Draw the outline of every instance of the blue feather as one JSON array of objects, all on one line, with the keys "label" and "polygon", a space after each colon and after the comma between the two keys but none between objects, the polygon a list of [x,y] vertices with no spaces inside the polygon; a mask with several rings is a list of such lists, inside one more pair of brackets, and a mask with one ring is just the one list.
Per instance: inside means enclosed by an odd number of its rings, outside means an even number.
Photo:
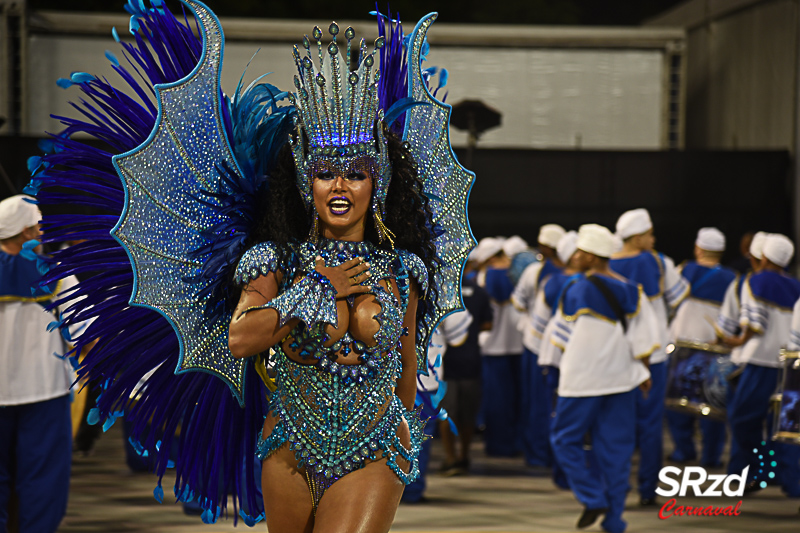
[{"label": "blue feather", "polygon": [[105,52],[105,57],[115,66],[120,66],[119,60],[117,58],[113,53],[107,50]]},{"label": "blue feather", "polygon": [[[252,367],[247,374],[245,406],[243,410],[222,381],[203,373],[174,374],[179,352],[176,336],[168,322],[154,311],[128,305],[134,282],[127,254],[109,234],[121,212],[125,194],[110,158],[135,148],[147,138],[156,121],[153,85],[179,80],[194,68],[202,52],[202,43],[186,19],[179,21],[156,0],[148,10],[142,1],[129,1],[125,8],[131,15],[134,42],[120,42],[127,66],[106,55],[122,82],[115,85],[84,73],[58,82],[63,89],[76,84],[85,97],[73,106],[81,112],[81,118],[58,117],[65,130],[40,147],[45,153],[35,170],[28,190],[39,189],[37,197],[43,206],[58,205],[60,215],[45,214],[43,242],[57,246],[67,240],[88,240],[55,253],[48,261],[50,269],[43,281],[49,282],[77,272],[88,276],[56,303],[69,307],[61,318],[65,327],[96,319],[75,339],[77,351],[96,338],[97,344],[81,364],[77,373],[93,387],[103,387],[103,393],[89,413],[89,423],[109,425],[123,412],[133,425],[132,436],[153,459],[159,483],[168,468],[175,466],[175,485],[179,494],[201,493],[206,509],[226,509],[229,494],[233,494],[234,522],[239,516],[236,508],[249,509],[251,516],[260,514],[262,507],[252,469],[248,469],[255,452],[255,438],[266,411],[266,389]],[[291,126],[292,108],[281,107],[267,97],[281,92],[261,89],[250,99],[279,109],[275,117],[262,114],[252,133],[243,132],[239,121],[228,113],[224,120],[229,140],[235,130],[241,132],[241,142],[269,143],[268,152],[273,157]],[[225,257],[209,263],[208,277],[198,284],[198,290],[224,289],[220,277],[235,260],[253,218],[253,207],[240,207],[248,216],[238,218],[235,204],[225,204],[237,233],[231,241],[222,240],[229,251]],[[252,164],[253,172],[248,179],[234,178],[241,192],[237,201],[249,202],[266,182],[262,172],[269,167],[266,156]],[[130,396],[143,376],[155,368],[135,403]],[[102,143],[87,143],[83,139],[87,134]],[[253,111],[241,109],[243,119]],[[162,442],[156,450],[156,434]]]},{"label": "blue feather", "polygon": [[409,109],[418,106],[430,106],[430,104],[426,102],[419,102],[410,97],[406,97],[394,103],[390,109],[385,113],[384,122],[389,127],[404,113]]}]

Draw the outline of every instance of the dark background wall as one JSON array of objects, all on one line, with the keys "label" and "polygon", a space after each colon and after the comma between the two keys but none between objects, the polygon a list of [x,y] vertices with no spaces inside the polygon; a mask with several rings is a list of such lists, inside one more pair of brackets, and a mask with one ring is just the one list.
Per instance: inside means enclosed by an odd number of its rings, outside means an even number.
[{"label": "dark background wall", "polygon": [[[531,243],[535,243],[539,226],[546,223],[558,223],[569,229],[577,229],[580,224],[593,222],[606,225],[613,231],[617,217],[626,210],[639,207],[648,208],[654,221],[658,249],[680,261],[690,257],[697,230],[704,226],[716,226],[727,235],[730,259],[734,257],[740,236],[747,230],[763,230],[791,235],[791,205],[790,156],[786,151],[659,151],[649,152],[491,150],[478,150],[474,153],[472,168],[478,176],[470,198],[470,220],[476,237],[518,234]],[[456,150],[460,160],[465,161],[464,150]]]},{"label": "dark background wall", "polygon": [[[663,151],[642,152],[501,150],[475,150],[472,167],[478,176],[470,200],[470,221],[476,237],[519,234],[531,243],[535,243],[539,225],[554,222],[573,230],[583,223],[601,223],[613,230],[617,218],[625,209],[648,207],[654,220],[658,249],[680,261],[690,257],[697,228],[715,225],[727,235],[729,248],[728,259],[735,257],[738,240],[746,230],[763,230],[791,235],[792,209],[791,205],[790,156],[786,151]],[[0,180],[0,198],[19,192],[28,181],[27,158],[38,153],[37,138],[0,136],[0,163],[14,183],[13,191]],[[455,150],[461,162],[467,157],[463,150]]]}]

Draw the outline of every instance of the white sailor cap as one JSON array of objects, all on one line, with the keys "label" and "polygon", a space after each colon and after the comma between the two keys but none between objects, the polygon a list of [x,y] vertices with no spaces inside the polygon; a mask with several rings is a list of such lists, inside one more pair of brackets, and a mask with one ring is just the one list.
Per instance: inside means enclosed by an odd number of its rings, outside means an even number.
[{"label": "white sailor cap", "polygon": [[529,248],[528,243],[518,235],[515,235],[505,240],[502,247],[503,251],[508,257],[512,258],[519,253],[523,252]]},{"label": "white sailor cap", "polygon": [[37,224],[42,219],[42,215],[37,205],[29,202],[34,198],[24,195],[16,195],[0,201],[0,239],[5,239],[16,236],[24,230]]},{"label": "white sailor cap", "polygon": [[614,236],[608,228],[595,224],[586,224],[580,226],[576,244],[577,248],[585,252],[590,253],[603,258],[610,258],[614,250]]},{"label": "white sailor cap", "polygon": [[577,249],[578,232],[573,231],[567,231],[559,241],[556,248],[557,254],[562,263],[567,264]]},{"label": "white sailor cap", "polygon": [[503,244],[506,239],[494,237],[487,237],[480,240],[473,252],[475,261],[482,263],[503,250]]},{"label": "white sailor cap", "polygon": [[648,210],[642,208],[627,211],[620,216],[616,224],[616,232],[620,238],[624,239],[647,232],[648,230],[652,229],[653,225]]},{"label": "white sailor cap", "polygon": [[700,249],[712,252],[723,252],[726,247],[726,239],[724,234],[719,229],[712,227],[707,227],[699,229],[695,243]]},{"label": "white sailor cap", "polygon": [[613,253],[617,253],[622,251],[624,246],[624,244],[623,240],[618,234],[614,234],[613,237]]},{"label": "white sailor cap", "polygon": [[538,237],[538,243],[552,248],[556,248],[560,239],[567,231],[561,226],[557,224],[546,224],[541,226]]},{"label": "white sailor cap", "polygon": [[758,231],[754,236],[752,240],[750,245],[749,252],[751,256],[758,260],[762,260],[762,252],[764,243],[769,233]]},{"label": "white sailor cap", "polygon": [[781,267],[786,267],[790,262],[794,254],[794,246],[791,240],[783,234],[769,234],[765,239],[762,252],[764,257],[773,263]]}]

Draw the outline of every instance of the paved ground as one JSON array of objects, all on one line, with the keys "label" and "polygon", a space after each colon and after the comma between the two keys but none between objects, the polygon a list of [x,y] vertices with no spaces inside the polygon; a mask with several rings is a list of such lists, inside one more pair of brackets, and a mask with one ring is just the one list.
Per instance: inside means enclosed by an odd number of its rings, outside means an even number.
[{"label": "paved ground", "polygon": [[[490,459],[485,457],[479,442],[475,448],[474,467],[470,476],[445,478],[432,473],[428,480],[427,503],[400,506],[392,531],[421,533],[446,532],[572,532],[581,508],[569,492],[557,490],[545,472],[523,467],[521,459]],[[153,499],[154,477],[147,474],[130,474],[124,464],[121,432],[118,424],[102,437],[92,456],[75,458],[68,514],[59,530],[63,533],[127,532],[169,533],[250,531],[242,523],[235,530],[231,521],[205,526],[198,517],[184,516],[181,506],[169,503],[159,504]],[[637,498],[632,492],[628,499],[625,517],[629,524],[628,532],[668,532],[695,533],[733,531],[786,533],[800,531],[799,501],[786,499],[777,489],[769,488],[743,500],[740,517],[673,517],[665,521],[658,518],[658,508],[639,508]],[[682,505],[727,505],[739,501],[722,498],[687,498],[680,499]],[[434,473],[440,462],[438,446],[434,446],[432,465]],[[601,531],[599,524],[585,531]],[[266,531],[262,523],[254,531]]]}]

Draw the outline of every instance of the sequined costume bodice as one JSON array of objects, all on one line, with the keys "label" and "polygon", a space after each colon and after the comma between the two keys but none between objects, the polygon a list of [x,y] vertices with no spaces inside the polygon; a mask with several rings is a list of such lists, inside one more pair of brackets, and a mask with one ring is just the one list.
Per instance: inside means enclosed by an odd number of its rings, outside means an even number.
[{"label": "sequined costume bodice", "polygon": [[[292,316],[304,319],[284,341],[273,347],[271,359],[276,373],[276,389],[270,399],[270,411],[278,420],[270,436],[259,441],[259,457],[263,460],[288,441],[300,465],[305,467],[315,505],[326,488],[344,475],[363,466],[366,461],[386,457],[388,465],[405,484],[417,477],[416,459],[422,437],[422,425],[416,412],[408,412],[393,391],[401,372],[400,345],[408,338],[403,330],[403,320],[409,297],[409,278],[414,277],[424,292],[427,282],[424,265],[418,257],[407,252],[381,250],[367,242],[359,243],[325,240],[319,246],[306,242],[279,250],[273,243],[263,243],[250,249],[241,260],[235,280],[242,285],[271,271],[283,272],[278,297],[264,306],[278,310],[283,324]],[[317,255],[331,268],[358,256],[369,262],[371,277],[363,283],[373,287],[372,293],[381,310],[373,317],[379,325],[373,339],[355,338],[347,331],[339,338],[329,338],[325,331],[326,324],[336,324],[338,320],[335,302],[328,297],[318,297],[310,290],[292,299],[291,294],[300,290],[297,280],[314,269]],[[411,445],[408,449],[401,444],[396,431],[407,420],[411,434]],[[357,364],[341,364],[336,360],[353,353],[357,354]],[[408,474],[397,463],[398,455],[411,464]],[[391,290],[392,282],[398,291]]]}]

